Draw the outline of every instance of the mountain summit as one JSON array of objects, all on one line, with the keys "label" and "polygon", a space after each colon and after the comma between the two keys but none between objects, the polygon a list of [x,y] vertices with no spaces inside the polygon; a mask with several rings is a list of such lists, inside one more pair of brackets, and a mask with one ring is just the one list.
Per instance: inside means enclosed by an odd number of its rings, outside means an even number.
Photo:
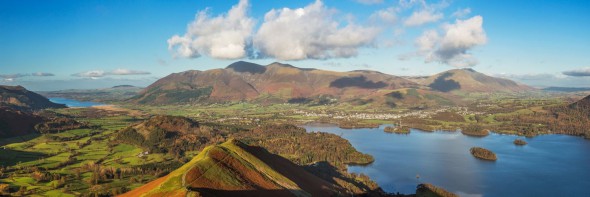
[{"label": "mountain summit", "polygon": [[507,79],[492,77],[478,72],[470,68],[465,69],[455,69],[443,72],[432,76],[415,79],[414,81],[422,85],[430,87],[433,90],[444,92],[450,92],[456,90],[466,92],[517,92],[534,90],[532,88]]},{"label": "mountain summit", "polygon": [[314,69],[299,68],[294,66],[275,62],[266,66],[241,61],[232,64],[224,69],[215,69],[204,71],[193,70],[172,74],[157,81],[149,86],[132,100],[139,103],[155,103],[159,104],[196,102],[205,100],[220,101],[252,100],[285,101],[295,98],[312,98],[322,96],[327,96],[335,98],[348,98],[375,93],[378,89],[387,89],[391,90],[401,88],[418,87],[419,85],[403,78],[372,71],[361,71],[339,72]]},{"label": "mountain summit", "polygon": [[206,101],[212,102],[235,101],[250,101],[283,102],[293,100],[312,100],[320,97],[348,101],[364,97],[378,97],[390,91],[408,88],[439,93],[451,92],[457,90],[465,92],[515,92],[532,90],[532,88],[517,83],[511,80],[487,76],[472,69],[460,69],[450,70],[430,77],[404,78],[375,71],[360,70],[345,72],[339,72],[316,69],[302,68],[276,62],[265,66],[248,62],[240,61],[231,64],[223,69],[215,69],[204,71],[193,70],[171,74],[157,81],[146,88],[130,101],[143,104],[159,104],[190,103]]},{"label": "mountain summit", "polygon": [[286,159],[268,152],[264,148],[249,146],[237,140],[233,139],[221,144],[207,147],[189,162],[165,176],[133,190],[121,196],[129,196],[341,196],[345,194],[345,190],[313,175]]}]

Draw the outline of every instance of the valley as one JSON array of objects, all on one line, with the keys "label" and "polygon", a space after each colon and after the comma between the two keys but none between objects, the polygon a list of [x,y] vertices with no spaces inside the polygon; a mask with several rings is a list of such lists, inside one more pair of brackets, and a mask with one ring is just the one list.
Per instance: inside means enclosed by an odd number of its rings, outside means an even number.
[{"label": "valley", "polygon": [[590,187],[590,87],[590,25],[590,1],[543,0],[532,3],[523,1],[367,0],[330,1],[326,0],[296,0],[274,1],[252,0],[211,1],[195,0],[168,1],[40,0],[0,0],[0,197],[289,197],[527,197],[586,196]]},{"label": "valley", "polygon": [[[3,193],[16,196],[39,195],[85,196],[142,195],[150,196],[173,195],[235,195],[229,191],[255,196],[293,195],[297,196],[352,195],[387,196],[424,195],[428,189],[464,194],[495,193],[484,189],[470,190],[459,184],[449,184],[428,166],[412,171],[407,161],[422,162],[412,155],[429,153],[434,147],[418,149],[424,140],[432,144],[444,143],[447,136],[462,139],[465,145],[490,145],[487,139],[501,138],[506,144],[493,143],[493,151],[500,150],[497,162],[502,165],[520,150],[506,150],[518,136],[525,136],[528,143],[523,149],[543,147],[543,140],[536,144],[535,139],[552,139],[560,133],[589,139],[588,92],[547,92],[481,74],[473,70],[454,70],[430,77],[416,78],[402,78],[374,72],[356,71],[344,73],[302,69],[277,63],[266,66],[237,62],[222,70],[196,71],[170,75],[141,90],[126,86],[100,90],[43,92],[44,95],[66,98],[49,100],[35,94],[33,98],[43,98],[39,109],[23,94],[5,94],[4,101],[20,100],[17,106],[11,101],[3,107],[4,113],[17,113],[30,118],[32,122],[23,122],[27,127],[13,125],[8,115],[0,120],[3,136],[0,140],[0,185]],[[454,157],[470,163],[464,170],[481,165],[469,155],[469,146],[464,150],[443,146]],[[227,94],[217,89],[241,89],[247,86],[256,91]],[[416,180],[408,179],[408,173],[383,169],[384,165],[414,173]],[[589,142],[570,136],[571,146],[585,146]],[[400,130],[401,135],[384,133],[385,126]],[[293,92],[300,85],[321,91]],[[497,178],[480,182],[480,187],[497,184]],[[386,149],[401,154],[390,158],[384,158]],[[453,171],[453,175],[469,179],[462,171]],[[368,147],[365,143],[378,143],[381,150]],[[438,157],[431,162],[450,166]],[[312,126],[315,124],[333,125],[327,128]],[[570,162],[579,156],[561,158]],[[95,101],[85,105],[78,105],[80,101]],[[505,169],[521,168],[524,163]],[[282,84],[271,88],[263,84]],[[70,108],[50,102],[66,103]],[[566,194],[575,190],[556,190]],[[474,83],[486,84],[481,86],[467,85]],[[450,90],[445,84],[454,84]]]}]

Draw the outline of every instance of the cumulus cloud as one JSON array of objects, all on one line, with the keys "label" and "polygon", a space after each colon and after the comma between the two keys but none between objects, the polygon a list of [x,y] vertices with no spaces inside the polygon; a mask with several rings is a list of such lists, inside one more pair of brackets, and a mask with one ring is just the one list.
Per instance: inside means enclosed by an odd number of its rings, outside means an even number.
[{"label": "cumulus cloud", "polygon": [[111,71],[95,70],[83,72],[72,74],[72,76],[86,78],[90,78],[95,79],[103,77],[110,75],[147,75],[152,73],[146,71],[142,71],[123,69],[116,69]]},{"label": "cumulus cloud", "polygon": [[540,73],[520,74],[514,74],[501,73],[497,74],[493,74],[493,76],[503,78],[512,79],[520,81],[536,80],[540,80],[555,79],[560,78],[557,76],[552,74],[544,73]]},{"label": "cumulus cloud", "polygon": [[357,0],[355,1],[363,4],[371,5],[369,4],[378,4],[383,3],[383,0]]},{"label": "cumulus cloud", "polygon": [[423,9],[425,10],[421,10],[411,13],[413,14],[404,21],[404,25],[409,26],[418,26],[423,25],[429,23],[435,22],[443,18],[443,14],[435,11],[431,9]]},{"label": "cumulus cloud", "polygon": [[370,18],[374,20],[378,20],[377,19],[391,25],[397,23],[398,18],[397,13],[398,12],[396,8],[394,7],[390,7],[388,8],[379,10],[373,13]]},{"label": "cumulus cloud", "polygon": [[0,75],[0,78],[9,79],[22,78],[20,77],[30,76],[27,74],[17,73],[19,74],[6,74]]},{"label": "cumulus cloud", "polygon": [[43,77],[52,76],[56,76],[52,73],[40,72],[36,72],[31,74],[33,76]]},{"label": "cumulus cloud", "polygon": [[254,37],[253,44],[263,55],[283,60],[321,59],[334,58],[343,58],[357,56],[359,48],[371,46],[379,33],[381,29],[372,27],[366,27],[349,22],[345,25],[333,18],[335,11],[324,6],[319,0],[305,7],[296,9],[285,8],[276,10],[274,9],[265,14],[264,22]]},{"label": "cumulus cloud", "polygon": [[12,82],[19,78],[31,76],[36,77],[42,77],[55,76],[55,75],[51,73],[40,72],[37,72],[29,74],[27,73],[9,74],[0,74],[0,79],[5,82]]},{"label": "cumulus cloud", "polygon": [[252,33],[253,28],[255,24],[254,20],[248,16],[247,11],[249,5],[247,0],[241,0],[238,4],[234,6],[226,13],[212,18],[208,13],[208,9],[201,11],[196,14],[195,20],[190,23],[185,34],[181,36],[175,35],[167,40],[169,50],[173,51],[175,57],[194,58],[204,55],[219,59],[236,59],[244,57],[247,55],[248,40]]},{"label": "cumulus cloud", "polygon": [[405,9],[418,5],[422,7],[427,7],[427,2],[426,4],[425,0],[400,0],[399,3],[400,7],[404,8]]},{"label": "cumulus cloud", "polygon": [[586,67],[586,68],[579,69],[567,71],[562,72],[562,74],[569,76],[576,77],[586,77],[590,76],[590,67]]},{"label": "cumulus cloud", "polygon": [[109,72],[106,74],[113,75],[147,75],[152,73],[145,71],[132,70],[124,69],[123,69],[116,69],[114,70]]},{"label": "cumulus cloud", "polygon": [[90,71],[82,72],[73,74],[71,75],[77,77],[92,78],[98,78],[106,76],[104,71],[98,70],[92,70],[94,71]]},{"label": "cumulus cloud", "polygon": [[458,18],[462,18],[470,14],[471,13],[471,9],[470,8],[466,8],[464,9],[460,9],[456,11],[452,14],[452,16]]},{"label": "cumulus cloud", "polygon": [[476,65],[479,61],[471,54],[467,52],[477,46],[485,44],[487,41],[487,37],[483,28],[483,18],[480,16],[474,16],[474,17],[464,20],[457,19],[454,24],[446,24],[442,26],[442,31],[430,30],[424,32],[421,36],[416,39],[415,45],[417,46],[418,50],[417,54],[424,56],[427,63],[432,62],[438,62],[456,67],[471,67]]}]

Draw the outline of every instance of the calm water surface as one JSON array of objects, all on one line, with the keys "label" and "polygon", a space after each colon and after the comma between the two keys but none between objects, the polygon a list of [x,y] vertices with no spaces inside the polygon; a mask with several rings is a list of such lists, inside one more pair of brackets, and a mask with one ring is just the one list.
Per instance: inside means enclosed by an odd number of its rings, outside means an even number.
[{"label": "calm water surface", "polygon": [[[383,132],[384,125],[379,128],[371,129],[341,129],[333,125],[311,124],[304,126],[308,132],[319,131],[337,134],[348,140],[359,151],[375,156],[375,162],[367,166],[349,166],[349,172],[363,173],[369,176],[388,192],[414,193],[416,186],[419,182],[429,182],[463,196],[590,196],[590,140],[564,135],[546,135],[524,139],[530,144],[523,146],[517,146],[512,143],[518,136],[493,134],[482,138],[465,136],[458,132],[425,132],[413,129],[409,135],[390,134]],[[498,160],[493,162],[476,159],[469,154],[469,149],[474,146],[480,146],[491,150],[497,154]]]},{"label": "calm water surface", "polygon": [[105,104],[95,102],[91,102],[79,101],[71,99],[63,98],[47,98],[52,102],[60,104],[64,104],[69,107],[88,107],[104,105]]}]

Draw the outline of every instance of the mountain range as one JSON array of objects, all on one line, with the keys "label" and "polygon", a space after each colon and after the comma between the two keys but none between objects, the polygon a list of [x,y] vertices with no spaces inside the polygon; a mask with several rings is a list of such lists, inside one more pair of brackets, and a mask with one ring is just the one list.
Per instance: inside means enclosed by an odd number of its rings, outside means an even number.
[{"label": "mountain range", "polygon": [[192,70],[171,74],[150,85],[129,101],[141,104],[163,104],[236,101],[273,102],[300,102],[324,100],[353,101],[363,100],[371,102],[381,100],[382,97],[395,91],[405,92],[409,89],[415,90],[423,96],[432,94],[451,100],[456,93],[465,92],[517,92],[533,90],[533,88],[505,79],[488,76],[471,69],[456,69],[425,77],[402,77],[369,70],[360,70],[341,72],[296,67],[288,64],[274,63],[265,66],[248,62],[240,61],[231,64],[223,69],[213,69],[204,71]]}]

